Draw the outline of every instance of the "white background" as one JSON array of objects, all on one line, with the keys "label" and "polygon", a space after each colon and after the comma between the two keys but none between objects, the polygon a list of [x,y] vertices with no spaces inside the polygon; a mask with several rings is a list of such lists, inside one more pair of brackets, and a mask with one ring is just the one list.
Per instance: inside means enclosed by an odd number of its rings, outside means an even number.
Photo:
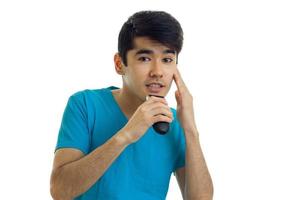
[{"label": "white background", "polygon": [[[133,12],[147,9],[167,11],[179,20],[184,30],[185,41],[178,66],[187,85],[194,97],[194,105],[201,144],[213,179],[215,192],[214,199],[219,200],[289,200],[300,199],[299,189],[300,181],[299,145],[300,123],[300,69],[300,8],[298,2],[289,0],[216,1],[141,1],[66,1],[4,1],[0,1],[0,86],[1,92],[0,105],[1,199],[51,199],[49,192],[49,182],[55,145],[63,111],[69,96],[78,90],[107,87],[113,85],[121,87],[121,77],[114,72],[113,55],[117,50],[117,36],[122,25]],[[174,176],[172,175],[167,200],[180,200],[181,196]],[[166,98],[172,107],[177,107],[174,96],[175,84]]]}]

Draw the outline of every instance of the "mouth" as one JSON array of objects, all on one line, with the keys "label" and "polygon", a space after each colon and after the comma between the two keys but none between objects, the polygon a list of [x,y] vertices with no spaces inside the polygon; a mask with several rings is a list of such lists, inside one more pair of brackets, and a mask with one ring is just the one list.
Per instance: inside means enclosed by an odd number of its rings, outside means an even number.
[{"label": "mouth", "polygon": [[146,84],[146,86],[147,90],[151,93],[158,93],[162,91],[165,86],[159,83],[152,83],[150,84]]}]

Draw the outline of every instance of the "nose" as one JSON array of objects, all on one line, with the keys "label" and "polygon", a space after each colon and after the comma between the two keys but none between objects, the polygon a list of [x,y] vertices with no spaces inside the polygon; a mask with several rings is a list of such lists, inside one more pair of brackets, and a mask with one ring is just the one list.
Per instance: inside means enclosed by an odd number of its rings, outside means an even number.
[{"label": "nose", "polygon": [[163,76],[163,72],[161,66],[160,67],[159,63],[155,62],[152,66],[151,68],[150,75],[151,77],[156,76],[161,77]]}]

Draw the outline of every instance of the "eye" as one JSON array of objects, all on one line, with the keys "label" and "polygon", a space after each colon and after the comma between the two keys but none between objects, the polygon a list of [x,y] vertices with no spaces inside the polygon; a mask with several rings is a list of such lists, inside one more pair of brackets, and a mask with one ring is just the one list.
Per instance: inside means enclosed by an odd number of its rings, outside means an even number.
[{"label": "eye", "polygon": [[150,61],[150,58],[146,57],[141,57],[137,60],[144,62],[145,61]]},{"label": "eye", "polygon": [[171,58],[164,58],[164,60],[163,58],[164,62],[169,63],[173,62],[173,59]]}]

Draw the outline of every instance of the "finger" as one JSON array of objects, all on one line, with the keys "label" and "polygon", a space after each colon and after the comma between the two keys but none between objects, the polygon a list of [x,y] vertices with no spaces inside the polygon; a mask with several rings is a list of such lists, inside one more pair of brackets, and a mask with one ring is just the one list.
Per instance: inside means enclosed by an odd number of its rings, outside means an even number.
[{"label": "finger", "polygon": [[180,74],[178,69],[177,69],[175,74],[174,75],[174,80],[176,80],[175,82],[177,86],[177,95],[175,92],[176,100],[178,96],[179,98],[183,93],[183,95],[185,94],[189,94],[189,91]]},{"label": "finger", "polygon": [[168,117],[169,116],[160,115],[156,115],[158,116],[154,116],[153,119],[152,123],[161,122],[162,121],[170,123],[172,123],[173,119]]},{"label": "finger", "polygon": [[149,94],[149,95],[146,96],[146,100],[147,100],[151,97],[156,97],[152,99],[156,99],[157,98],[164,99],[164,96],[154,95]]},{"label": "finger", "polygon": [[164,108],[168,110],[170,110],[170,107],[167,105],[161,102],[152,102],[146,106],[147,111],[150,111],[155,108],[160,107]]},{"label": "finger", "polygon": [[166,116],[172,119],[173,119],[173,113],[169,110],[171,109],[160,107],[158,107],[153,109],[148,113],[153,116],[162,115]]},{"label": "finger", "polygon": [[178,69],[179,68],[177,68],[173,76],[174,80],[179,91],[180,92],[182,92],[185,88],[185,84],[182,78]]},{"label": "finger", "polygon": [[160,97],[152,96],[148,97],[150,96],[147,96],[147,101],[152,102],[160,102],[165,104],[168,105],[167,101],[166,100],[166,99]]},{"label": "finger", "polygon": [[164,98],[164,96],[156,95],[149,94],[148,96],[151,97],[152,96],[160,98]]}]

